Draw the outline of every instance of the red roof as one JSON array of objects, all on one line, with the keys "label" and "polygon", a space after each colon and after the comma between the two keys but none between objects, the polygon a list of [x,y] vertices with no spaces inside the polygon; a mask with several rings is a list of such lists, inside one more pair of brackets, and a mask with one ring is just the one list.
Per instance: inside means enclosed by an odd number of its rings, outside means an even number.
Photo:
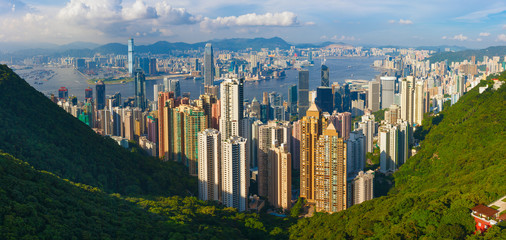
[{"label": "red roof", "polygon": [[502,221],[506,220],[506,213],[505,213],[501,215],[500,215],[497,220]]},{"label": "red roof", "polygon": [[478,205],[473,208],[472,209],[473,212],[477,212],[478,214],[485,215],[485,216],[495,218],[496,215],[499,211],[483,205]]}]

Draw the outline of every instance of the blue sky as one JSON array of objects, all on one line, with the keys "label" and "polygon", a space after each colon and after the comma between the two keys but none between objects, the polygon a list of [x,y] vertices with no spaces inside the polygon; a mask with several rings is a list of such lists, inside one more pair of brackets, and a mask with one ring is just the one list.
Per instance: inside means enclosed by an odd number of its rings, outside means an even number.
[{"label": "blue sky", "polygon": [[433,45],[457,45],[475,48],[506,44],[506,0],[481,0],[477,1],[447,0],[381,0],[280,0],[276,1],[256,0],[164,0],[160,1],[142,0],[0,0],[0,42],[45,42],[63,44],[78,41],[85,41],[98,43],[125,42],[127,38],[134,37],[137,43],[151,43],[162,40],[171,41],[197,42],[206,40],[239,37],[270,37],[279,36],[292,43],[332,41],[338,41],[356,45],[393,45],[410,46]]}]

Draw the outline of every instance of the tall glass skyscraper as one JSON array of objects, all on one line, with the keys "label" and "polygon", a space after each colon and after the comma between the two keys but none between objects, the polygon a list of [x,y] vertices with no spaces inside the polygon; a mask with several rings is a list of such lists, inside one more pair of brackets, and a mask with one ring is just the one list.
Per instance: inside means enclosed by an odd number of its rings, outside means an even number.
[{"label": "tall glass skyscraper", "polygon": [[298,96],[297,90],[297,86],[298,85],[294,84],[288,87],[288,104],[290,116],[295,116],[297,113],[297,94]]},{"label": "tall glass skyscraper", "polygon": [[132,74],[133,76],[134,66],[134,42],[133,38],[130,38],[128,41],[128,70],[131,76]]},{"label": "tall glass skyscraper", "polygon": [[137,69],[135,72],[135,79],[134,83],[135,87],[135,99],[134,106],[140,108],[144,111],[146,107],[146,101],[145,76],[142,70],[143,69]]},{"label": "tall glass skyscraper", "polygon": [[329,70],[327,66],[326,65],[322,65],[321,68],[321,86],[328,87],[329,87]]},{"label": "tall glass skyscraper", "polygon": [[97,106],[97,110],[101,110],[104,109],[106,100],[105,89],[105,85],[102,81],[98,81],[96,85],[96,91],[97,101],[96,99]]},{"label": "tall glass skyscraper", "polygon": [[303,70],[299,71],[299,86],[298,105],[299,119],[305,116],[306,112],[309,107],[309,71],[307,70]]},{"label": "tall glass skyscraper", "polygon": [[207,87],[212,86],[213,86],[214,78],[214,66],[213,53],[213,49],[211,43],[207,43],[205,47],[204,56],[204,84],[206,91],[207,94],[208,92]]}]

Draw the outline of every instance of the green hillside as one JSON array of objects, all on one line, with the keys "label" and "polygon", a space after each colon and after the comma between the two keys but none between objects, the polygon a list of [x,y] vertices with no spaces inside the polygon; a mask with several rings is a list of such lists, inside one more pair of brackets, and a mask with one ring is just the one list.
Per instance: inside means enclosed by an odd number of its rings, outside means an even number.
[{"label": "green hillside", "polygon": [[150,200],[138,198],[123,198],[117,194],[109,195],[97,188],[82,184],[74,183],[47,172],[36,170],[27,163],[17,159],[8,154],[0,153],[0,239],[141,239],[253,239],[286,238],[279,228],[275,227],[271,216],[263,216],[261,220],[259,215],[250,213],[238,213],[236,209],[230,208],[224,208],[214,203],[201,201],[193,197],[162,197]]},{"label": "green hillside", "polygon": [[197,184],[195,178],[189,177],[182,166],[173,162],[161,162],[157,159],[130,152],[121,147],[114,141],[109,138],[97,135],[86,125],[63,110],[29,85],[5,65],[0,65],[0,150],[10,154],[19,159],[28,162],[37,169],[45,170],[72,181],[98,187],[108,192],[127,194],[186,195],[190,192],[195,193]]},{"label": "green hillside", "polygon": [[[423,125],[427,133],[418,153],[412,157],[395,174],[395,187],[385,196],[352,207],[348,210],[330,215],[318,214],[311,218],[302,219],[290,229],[290,239],[342,239],[346,238],[401,239],[411,238],[444,239],[459,239],[471,236],[474,230],[474,222],[469,210],[477,204],[486,204],[506,194],[506,146],[506,90],[504,86],[496,91],[488,90],[479,95],[477,87],[462,97],[458,103],[436,116],[425,119]],[[506,239],[506,225],[504,222],[491,230],[484,236],[491,239]],[[502,74],[501,79],[506,80],[506,73]],[[479,86],[484,86],[487,82],[483,81]]]},{"label": "green hillside", "polygon": [[506,55],[506,46],[496,46],[492,47],[489,47],[485,49],[473,50],[466,50],[454,52],[442,52],[434,54],[430,57],[425,59],[430,61],[432,63],[448,60],[449,65],[453,62],[461,62],[465,60],[469,60],[470,62],[472,56],[475,56],[477,61],[483,61],[483,57],[486,56],[490,57],[497,56],[502,56]]}]

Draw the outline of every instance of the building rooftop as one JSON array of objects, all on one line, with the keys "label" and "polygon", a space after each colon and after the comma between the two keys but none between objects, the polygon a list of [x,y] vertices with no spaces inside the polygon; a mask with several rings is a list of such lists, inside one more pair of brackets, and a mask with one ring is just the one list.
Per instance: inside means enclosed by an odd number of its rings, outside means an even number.
[{"label": "building rooftop", "polygon": [[473,213],[475,212],[481,215],[483,215],[488,217],[495,218],[495,216],[499,211],[496,210],[486,206],[479,204],[481,205],[478,205],[473,208],[472,209]]}]

